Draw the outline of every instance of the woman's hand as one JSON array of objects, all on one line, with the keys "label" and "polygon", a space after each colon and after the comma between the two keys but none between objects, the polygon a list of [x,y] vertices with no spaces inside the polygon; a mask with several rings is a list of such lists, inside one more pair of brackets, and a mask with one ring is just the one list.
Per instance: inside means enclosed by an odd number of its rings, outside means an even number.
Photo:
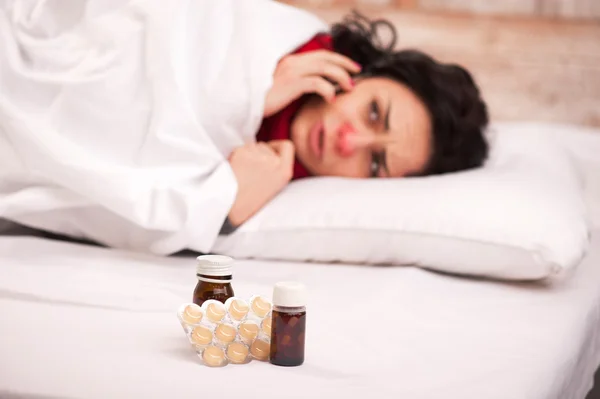
[{"label": "woman's hand", "polygon": [[274,73],[273,85],[266,96],[264,117],[268,117],[278,112],[303,95],[310,93],[316,93],[329,102],[334,100],[336,93],[334,82],[338,84],[341,89],[348,91],[352,89],[354,84],[350,75],[360,72],[361,67],[349,58],[335,52],[324,50],[318,50],[312,52],[288,55],[280,61]]},{"label": "woman's hand", "polygon": [[252,216],[282,190],[292,179],[294,160],[294,147],[291,141],[285,140],[280,140],[267,143],[252,143],[235,149],[230,156],[229,161],[238,183],[238,190],[236,198],[229,214],[229,221],[234,226],[239,226]]}]

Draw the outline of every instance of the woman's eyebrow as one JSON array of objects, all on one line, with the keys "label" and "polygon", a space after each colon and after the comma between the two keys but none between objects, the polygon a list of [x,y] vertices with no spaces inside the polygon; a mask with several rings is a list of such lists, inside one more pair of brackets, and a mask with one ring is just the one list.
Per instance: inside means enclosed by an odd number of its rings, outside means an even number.
[{"label": "woman's eyebrow", "polygon": [[389,123],[391,110],[391,102],[388,96],[387,104],[388,104],[384,122],[385,131],[388,132],[390,131],[390,127]]}]

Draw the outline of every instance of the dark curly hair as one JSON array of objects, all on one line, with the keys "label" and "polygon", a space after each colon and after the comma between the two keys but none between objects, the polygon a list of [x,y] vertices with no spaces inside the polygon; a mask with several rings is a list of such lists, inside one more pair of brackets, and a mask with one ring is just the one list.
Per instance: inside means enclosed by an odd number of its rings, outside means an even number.
[{"label": "dark curly hair", "polygon": [[[396,31],[392,24],[385,20],[371,20],[354,11],[340,23],[333,25],[331,33],[334,50],[351,58],[362,66],[361,76],[371,76],[386,77],[402,83],[421,99],[428,110],[431,118],[433,139],[432,153],[426,167],[419,175],[429,175],[460,171],[481,166],[488,155],[488,145],[484,137],[484,131],[489,121],[487,109],[479,90],[470,73],[459,65],[441,63],[420,51],[412,49],[394,51],[397,36]],[[386,30],[390,37],[387,44],[384,44],[382,34]]]}]

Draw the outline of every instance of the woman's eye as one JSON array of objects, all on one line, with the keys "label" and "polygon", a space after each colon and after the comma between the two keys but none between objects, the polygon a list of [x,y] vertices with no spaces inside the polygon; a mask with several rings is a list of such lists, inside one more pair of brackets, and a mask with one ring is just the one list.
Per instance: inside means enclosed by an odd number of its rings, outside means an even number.
[{"label": "woman's eye", "polygon": [[379,171],[381,164],[381,160],[380,153],[376,152],[373,152],[371,157],[370,174],[371,177],[376,177],[379,175]]},{"label": "woman's eye", "polygon": [[380,116],[380,112],[379,107],[376,101],[372,101],[370,105],[369,114],[369,119],[371,122],[375,122],[379,121]]}]

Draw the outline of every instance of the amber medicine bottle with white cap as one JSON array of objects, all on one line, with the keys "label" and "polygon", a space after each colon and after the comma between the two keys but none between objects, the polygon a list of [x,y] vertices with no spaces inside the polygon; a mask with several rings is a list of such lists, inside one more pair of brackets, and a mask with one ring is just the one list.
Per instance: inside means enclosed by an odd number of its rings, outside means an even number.
[{"label": "amber medicine bottle with white cap", "polygon": [[301,283],[293,282],[279,282],[274,286],[273,297],[272,325],[270,349],[270,363],[281,366],[298,366],[303,364],[305,355],[306,304],[306,289]]},{"label": "amber medicine bottle with white cap", "polygon": [[223,303],[229,298],[234,296],[234,292],[231,285],[232,277],[232,269],[234,261],[231,257],[217,255],[204,255],[197,258],[196,276],[198,281],[193,294],[193,302],[199,306],[209,299],[213,299]]}]

